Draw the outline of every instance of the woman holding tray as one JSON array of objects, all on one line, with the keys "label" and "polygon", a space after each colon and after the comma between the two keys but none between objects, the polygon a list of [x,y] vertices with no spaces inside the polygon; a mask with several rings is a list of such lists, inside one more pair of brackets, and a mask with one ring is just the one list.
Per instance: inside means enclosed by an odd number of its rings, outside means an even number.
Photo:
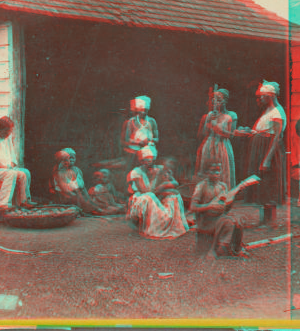
[{"label": "woman holding tray", "polygon": [[263,113],[256,122],[251,132],[239,131],[237,130],[233,133],[237,136],[247,136],[251,137],[251,142],[250,153],[248,161],[248,175],[257,174],[262,180],[259,186],[248,188],[245,195],[245,202],[255,202],[261,205],[265,206],[269,204],[282,204],[285,199],[285,156],[283,142],[283,133],[286,127],[286,116],[282,107],[278,102],[277,97],[279,93],[279,84],[275,82],[269,82],[265,81],[258,89],[256,93],[258,105],[263,108]]}]

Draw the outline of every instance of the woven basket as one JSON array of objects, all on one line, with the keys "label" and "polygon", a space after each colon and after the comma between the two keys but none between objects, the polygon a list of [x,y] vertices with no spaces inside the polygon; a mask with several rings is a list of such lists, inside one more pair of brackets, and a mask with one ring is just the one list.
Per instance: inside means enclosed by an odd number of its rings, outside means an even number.
[{"label": "woven basket", "polygon": [[78,215],[80,211],[79,207],[73,206],[52,205],[50,206],[45,206],[27,209],[23,208],[20,208],[7,211],[2,216],[5,223],[9,226],[21,228],[36,229],[45,229],[61,227],[65,226],[72,222]]}]

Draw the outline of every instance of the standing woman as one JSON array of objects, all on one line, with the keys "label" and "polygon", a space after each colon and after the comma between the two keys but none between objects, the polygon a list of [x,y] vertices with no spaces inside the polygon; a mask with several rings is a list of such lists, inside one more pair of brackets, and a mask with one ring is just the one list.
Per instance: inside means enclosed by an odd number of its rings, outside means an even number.
[{"label": "standing woman", "polygon": [[[151,99],[147,96],[140,96],[130,101],[130,105],[131,111],[134,116],[124,123],[122,130],[121,139],[121,143],[123,147],[125,154],[126,165],[125,170],[125,178],[132,169],[138,165],[138,162],[136,154],[142,148],[146,146],[150,143],[154,143],[155,145],[159,141],[157,124],[154,118],[148,116],[151,104]],[[127,190],[127,183],[125,179],[125,193]]]},{"label": "standing woman", "polygon": [[222,107],[221,112],[225,114],[227,114],[231,117],[232,121],[231,128],[231,132],[233,132],[236,130],[238,117],[237,118],[237,114],[233,111],[228,110],[226,107],[226,106],[228,102],[229,96],[229,91],[226,89],[218,89],[217,92],[219,92],[223,95],[224,101],[224,107]]},{"label": "standing woman", "polygon": [[141,96],[131,100],[131,110],[135,115],[126,122],[122,130],[123,132],[121,136],[121,143],[123,146],[124,150],[128,156],[127,169],[126,176],[133,168],[134,164],[137,160],[136,159],[136,153],[142,148],[146,146],[150,143],[154,143],[155,144],[159,142],[157,124],[154,118],[147,116],[150,109],[151,101],[149,97],[145,96]]},{"label": "standing woman", "polygon": [[204,165],[208,159],[215,158],[218,162],[222,164],[221,182],[225,182],[229,190],[236,185],[235,174],[235,166],[233,149],[229,138],[233,136],[232,127],[233,120],[226,108],[229,95],[228,91],[224,89],[221,89],[214,92],[214,98],[213,100],[214,110],[209,112],[206,118],[204,129],[204,134],[206,137],[198,149],[197,154],[197,158],[195,172],[196,177],[200,171],[203,175]]},{"label": "standing woman", "polygon": [[[280,91],[278,83],[265,81],[258,89],[256,93],[258,105],[262,108],[264,112],[256,122],[250,134],[251,138],[251,147],[248,164],[248,175],[256,174],[260,176],[262,180],[259,186],[253,187],[247,189],[245,196],[245,202],[255,202],[264,206],[271,203],[278,204],[283,204],[285,197],[285,157],[283,141],[283,133],[286,127],[286,116],[282,107],[278,102],[277,97]],[[248,135],[236,130],[235,135]]]}]

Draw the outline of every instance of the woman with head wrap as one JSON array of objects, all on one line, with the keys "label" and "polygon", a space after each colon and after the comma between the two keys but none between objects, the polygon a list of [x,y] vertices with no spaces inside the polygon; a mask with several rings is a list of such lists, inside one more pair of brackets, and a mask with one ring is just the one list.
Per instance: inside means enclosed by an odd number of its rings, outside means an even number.
[{"label": "woman with head wrap", "polygon": [[195,170],[195,177],[202,176],[204,169],[204,165],[207,159],[211,159],[212,157],[222,164],[221,182],[225,182],[229,190],[236,185],[235,174],[235,167],[234,156],[230,138],[233,136],[232,129],[233,120],[226,108],[226,104],[230,93],[224,89],[214,91],[213,106],[213,110],[207,114],[204,126],[204,132],[205,138],[198,149]]},{"label": "woman with head wrap", "polygon": [[32,202],[31,201],[30,188],[31,176],[29,170],[22,168],[18,168],[17,164],[17,160],[14,149],[14,144],[12,138],[12,133],[14,128],[14,124],[10,118],[5,116],[0,119],[0,179],[1,183],[0,194],[0,208],[6,208],[11,207],[14,205],[28,207],[37,204]]},{"label": "woman with head wrap", "polygon": [[121,136],[121,142],[127,157],[126,176],[130,170],[131,171],[136,164],[137,163],[136,154],[141,148],[151,143],[157,144],[159,140],[157,124],[154,118],[147,115],[150,109],[151,101],[150,97],[144,96],[140,96],[130,101],[130,109],[135,115],[127,121],[125,126],[123,126],[123,132]]},{"label": "woman with head wrap", "polygon": [[129,153],[135,153],[150,142],[158,143],[158,131],[156,121],[152,118],[147,115],[150,109],[151,101],[149,97],[145,96],[141,96],[131,100],[130,109],[137,115],[133,117],[127,122],[126,132],[123,143],[125,150]]},{"label": "woman with head wrap", "polygon": [[118,199],[118,194],[111,180],[111,172],[107,169],[102,169],[93,173],[93,177],[96,185],[90,188],[88,192],[93,202],[100,206],[107,214],[119,214],[125,212],[125,205],[116,202],[116,199]]},{"label": "woman with head wrap", "polygon": [[282,107],[279,103],[277,99],[279,92],[279,84],[275,82],[270,82],[264,81],[258,89],[256,93],[258,105],[262,108],[263,112],[255,124],[251,133],[247,133],[236,131],[234,135],[241,136],[251,136],[251,146],[248,164],[248,175],[257,174],[262,180],[259,186],[248,188],[245,195],[246,202],[255,202],[264,206],[271,203],[283,203],[285,196],[285,177],[284,158],[285,156],[282,138],[287,122],[285,113]]},{"label": "woman with head wrap", "polygon": [[[180,195],[175,189],[178,185],[170,173],[164,175],[164,167],[153,165],[157,155],[156,146],[150,145],[141,149],[137,154],[139,160],[140,166],[133,169],[128,175],[127,180],[129,184],[129,191],[131,195],[128,207],[127,218],[138,224],[139,232],[143,236],[154,239],[173,239],[188,232],[188,225],[184,213],[184,208],[182,199]],[[159,182],[162,175],[167,178],[160,184]],[[161,200],[157,197],[161,195]]]},{"label": "woman with head wrap", "polygon": [[91,200],[85,187],[82,173],[80,169],[74,165],[76,161],[76,154],[74,150],[69,148],[67,148],[60,151],[55,154],[56,164],[53,170],[52,176],[52,180],[50,182],[50,192],[55,194],[56,198],[60,203],[67,204],[72,204],[77,205],[82,208],[84,212],[98,214],[104,214],[101,208]]}]

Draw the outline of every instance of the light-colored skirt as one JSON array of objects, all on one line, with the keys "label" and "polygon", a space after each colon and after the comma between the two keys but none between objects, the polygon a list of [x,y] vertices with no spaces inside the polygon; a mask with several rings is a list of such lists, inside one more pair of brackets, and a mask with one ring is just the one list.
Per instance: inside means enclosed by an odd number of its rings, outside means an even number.
[{"label": "light-colored skirt", "polygon": [[184,212],[184,206],[180,194],[174,194],[166,196],[160,201],[155,194],[151,192],[142,194],[137,192],[130,198],[127,215],[127,219],[138,222],[139,232],[143,236],[154,239],[174,239],[186,233],[189,229]]}]

